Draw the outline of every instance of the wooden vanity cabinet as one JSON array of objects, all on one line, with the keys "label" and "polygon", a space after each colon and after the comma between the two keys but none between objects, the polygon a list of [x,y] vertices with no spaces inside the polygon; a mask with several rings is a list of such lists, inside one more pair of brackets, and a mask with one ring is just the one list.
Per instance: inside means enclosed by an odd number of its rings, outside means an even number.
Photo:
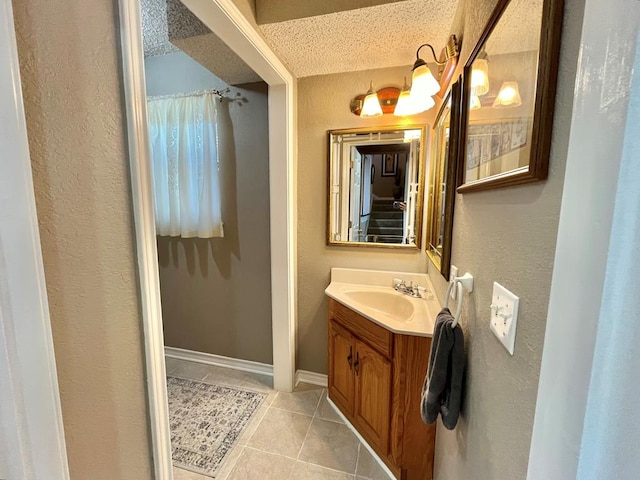
[{"label": "wooden vanity cabinet", "polygon": [[433,461],[435,442],[435,425],[428,426],[423,423],[420,416],[420,403],[423,380],[427,370],[431,338],[396,334],[369,320],[329,297],[329,364],[328,383],[329,397],[383,460],[399,480],[431,480],[433,476]]}]

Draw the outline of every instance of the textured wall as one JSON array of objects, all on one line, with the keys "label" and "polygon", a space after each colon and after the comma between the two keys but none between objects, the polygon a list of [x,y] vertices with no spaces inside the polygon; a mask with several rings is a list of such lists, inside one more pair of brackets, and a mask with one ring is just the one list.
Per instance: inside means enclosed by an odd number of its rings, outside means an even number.
[{"label": "textured wall", "polygon": [[[456,431],[448,432],[440,425],[437,433],[436,476],[439,480],[455,480],[471,478],[475,480],[524,479],[526,475],[545,327],[571,117],[577,55],[583,8],[579,0],[567,0],[564,22],[549,177],[544,182],[490,191],[457,195],[454,224],[452,263],[459,267],[461,272],[470,271],[475,277],[474,291],[465,303],[464,320],[468,350],[468,367],[463,412]],[[493,281],[497,281],[520,297],[520,303],[514,356],[510,356],[489,329],[491,295]],[[485,0],[481,2],[462,1],[451,31],[464,39],[460,64],[465,63],[494,5],[495,0]],[[446,286],[441,276],[431,268],[429,273],[442,300]]]},{"label": "textured wall", "polygon": [[[370,80],[379,88],[386,86],[401,86],[403,77],[410,72],[410,66],[360,72],[301,78],[298,83],[298,288],[298,341],[297,368],[326,373],[327,341],[327,307],[324,290],[329,283],[331,267],[343,267],[420,272],[425,272],[427,264],[425,251],[410,250],[402,251],[375,248],[326,246],[327,192],[327,130],[366,126],[395,125],[401,123],[398,117],[387,115],[371,119],[362,119],[349,112],[349,102],[354,96],[366,92]],[[422,115],[410,118],[413,123],[431,123],[435,113],[433,109]]]},{"label": "textured wall", "polygon": [[51,0],[25,0],[14,3],[17,34],[36,197],[70,471],[73,479],[108,480],[130,478],[145,480],[152,478],[144,377],[141,326],[137,289],[128,166],[120,72],[116,3],[111,1]]},{"label": "textured wall", "polygon": [[[267,87],[263,82],[231,88],[227,96],[236,100],[219,102],[218,118],[220,122],[221,140],[222,210],[225,232],[225,238],[203,239],[189,239],[158,237],[158,246],[165,343],[169,346],[272,364],[272,341],[270,267]],[[227,85],[184,54],[176,54],[146,58],[147,94],[159,95],[215,88],[222,89]]]}]

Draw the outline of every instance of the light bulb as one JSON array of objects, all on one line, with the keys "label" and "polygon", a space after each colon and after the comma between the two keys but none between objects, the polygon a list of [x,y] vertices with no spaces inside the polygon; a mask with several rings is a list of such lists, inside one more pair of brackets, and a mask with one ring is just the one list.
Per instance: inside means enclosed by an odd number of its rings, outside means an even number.
[{"label": "light bulb", "polygon": [[406,116],[414,114],[414,107],[411,102],[410,95],[410,89],[406,81],[406,76],[404,80],[404,85],[402,90],[399,95],[396,106],[394,110],[394,115],[399,116]]},{"label": "light bulb", "polygon": [[383,114],[377,94],[373,89],[371,81],[369,92],[368,91],[364,100],[360,115],[363,118],[367,118],[380,116]]},{"label": "light bulb", "polygon": [[419,91],[415,91],[414,87],[412,86],[409,99],[411,106],[413,114],[421,113],[428,110],[434,106],[435,102],[431,96]]},{"label": "light bulb", "polygon": [[480,58],[475,60],[472,67],[471,80],[471,88],[475,90],[476,95],[480,96],[489,92],[489,87],[488,60]]},{"label": "light bulb", "polygon": [[438,82],[435,78],[426,64],[419,66],[413,70],[412,79],[412,91],[417,89],[425,95],[432,96],[440,91],[440,86]]},{"label": "light bulb", "polygon": [[492,106],[498,108],[503,107],[516,107],[522,104],[521,98],[519,92],[519,87],[517,81],[508,81],[503,83],[495,100]]}]

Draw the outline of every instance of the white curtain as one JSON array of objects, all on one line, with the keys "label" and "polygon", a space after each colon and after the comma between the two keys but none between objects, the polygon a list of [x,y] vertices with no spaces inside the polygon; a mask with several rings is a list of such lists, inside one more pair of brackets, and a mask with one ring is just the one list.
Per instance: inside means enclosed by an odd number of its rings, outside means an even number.
[{"label": "white curtain", "polygon": [[198,237],[202,238],[223,237],[221,208],[216,97],[211,93],[184,96],[148,98],[148,118],[153,174],[157,234],[165,236]]}]

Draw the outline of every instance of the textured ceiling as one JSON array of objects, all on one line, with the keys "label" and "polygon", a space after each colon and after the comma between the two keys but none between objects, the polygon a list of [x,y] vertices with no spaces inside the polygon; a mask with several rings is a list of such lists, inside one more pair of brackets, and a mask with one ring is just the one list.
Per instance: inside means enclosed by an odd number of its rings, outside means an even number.
[{"label": "textured ceiling", "polygon": [[485,50],[490,54],[503,54],[537,50],[540,42],[540,28],[542,17],[543,0],[511,0],[503,14],[486,43]]},{"label": "textured ceiling", "polygon": [[417,47],[424,43],[432,43],[437,52],[445,45],[457,6],[457,1],[427,0],[407,0],[394,3],[292,20],[279,23],[259,25],[259,29],[276,54],[285,62],[297,77],[302,77],[406,65],[413,64]]},{"label": "textured ceiling", "polygon": [[141,18],[143,34],[143,48],[145,57],[152,56],[170,54],[180,50],[170,43],[168,36],[167,17],[166,0],[141,0]]},{"label": "textured ceiling", "polygon": [[261,81],[260,77],[178,0],[142,0],[142,22],[144,51],[145,57],[163,55],[180,51],[184,52],[229,85],[235,85]]}]

